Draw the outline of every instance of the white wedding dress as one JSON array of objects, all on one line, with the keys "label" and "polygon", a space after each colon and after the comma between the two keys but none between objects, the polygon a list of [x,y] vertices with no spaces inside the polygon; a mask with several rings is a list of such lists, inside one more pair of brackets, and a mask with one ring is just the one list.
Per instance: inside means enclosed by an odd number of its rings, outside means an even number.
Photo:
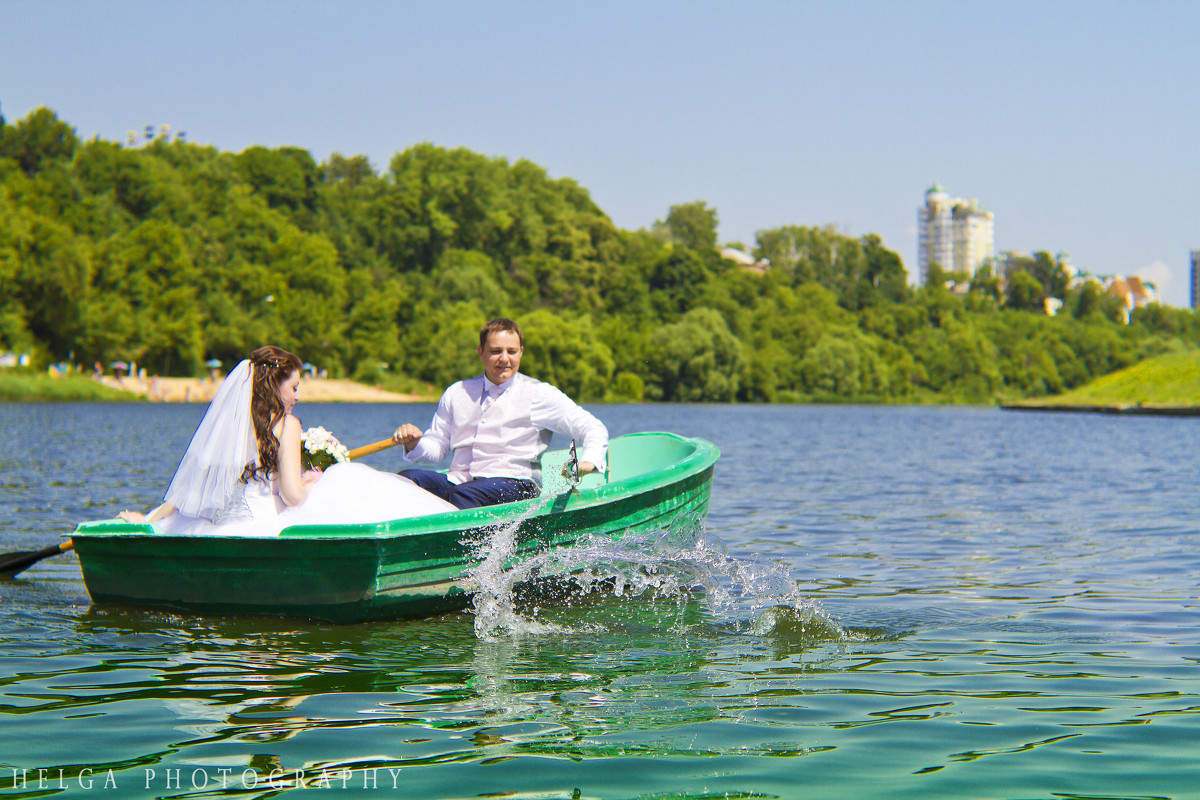
[{"label": "white wedding dress", "polygon": [[274,536],[287,527],[296,525],[365,524],[456,511],[456,507],[419,487],[401,475],[376,470],[363,464],[344,462],[331,466],[314,485],[310,486],[308,498],[301,505],[285,506],[278,492],[278,481],[252,480],[245,486],[245,500],[250,512],[249,518],[217,524],[206,519],[187,516],[176,511],[153,525],[158,532],[173,535]]}]

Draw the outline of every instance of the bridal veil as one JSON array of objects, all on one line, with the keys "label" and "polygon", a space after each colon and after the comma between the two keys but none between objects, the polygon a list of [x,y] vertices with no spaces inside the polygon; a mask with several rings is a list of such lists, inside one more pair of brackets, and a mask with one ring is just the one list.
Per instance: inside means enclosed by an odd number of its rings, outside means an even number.
[{"label": "bridal veil", "polygon": [[207,519],[217,523],[248,518],[250,511],[245,500],[245,485],[241,480],[246,464],[257,460],[257,444],[251,417],[253,369],[249,360],[243,360],[231,371],[217,391],[184,454],[166,493],[165,501],[187,516]]}]

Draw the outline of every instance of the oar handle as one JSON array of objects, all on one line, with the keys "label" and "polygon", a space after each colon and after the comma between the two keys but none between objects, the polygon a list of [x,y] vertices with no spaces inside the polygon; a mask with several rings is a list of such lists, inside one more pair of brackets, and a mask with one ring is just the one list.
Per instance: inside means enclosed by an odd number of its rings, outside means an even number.
[{"label": "oar handle", "polygon": [[349,451],[348,457],[351,461],[395,446],[400,443],[390,438],[378,442],[362,446]]}]

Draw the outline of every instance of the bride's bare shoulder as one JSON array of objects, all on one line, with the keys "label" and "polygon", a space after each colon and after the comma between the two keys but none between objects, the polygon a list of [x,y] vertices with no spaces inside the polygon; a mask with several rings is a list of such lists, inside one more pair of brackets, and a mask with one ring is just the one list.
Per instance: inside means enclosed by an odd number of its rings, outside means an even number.
[{"label": "bride's bare shoulder", "polygon": [[281,420],[276,425],[273,431],[277,437],[281,437],[285,435],[294,435],[299,436],[302,431],[302,427],[298,418],[291,414],[285,414]]}]

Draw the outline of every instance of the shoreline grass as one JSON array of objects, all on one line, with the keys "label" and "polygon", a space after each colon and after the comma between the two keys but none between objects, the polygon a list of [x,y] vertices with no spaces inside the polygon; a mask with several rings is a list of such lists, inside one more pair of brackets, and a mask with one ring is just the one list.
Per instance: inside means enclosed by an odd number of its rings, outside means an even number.
[{"label": "shoreline grass", "polygon": [[1200,351],[1189,351],[1159,355],[1101,377],[1077,389],[1055,396],[1015,402],[1007,405],[1029,408],[1139,408],[1200,408]]},{"label": "shoreline grass", "polygon": [[23,372],[0,372],[0,402],[140,402],[145,399],[135,393],[113,389],[90,378],[74,375],[55,377],[46,374]]}]

